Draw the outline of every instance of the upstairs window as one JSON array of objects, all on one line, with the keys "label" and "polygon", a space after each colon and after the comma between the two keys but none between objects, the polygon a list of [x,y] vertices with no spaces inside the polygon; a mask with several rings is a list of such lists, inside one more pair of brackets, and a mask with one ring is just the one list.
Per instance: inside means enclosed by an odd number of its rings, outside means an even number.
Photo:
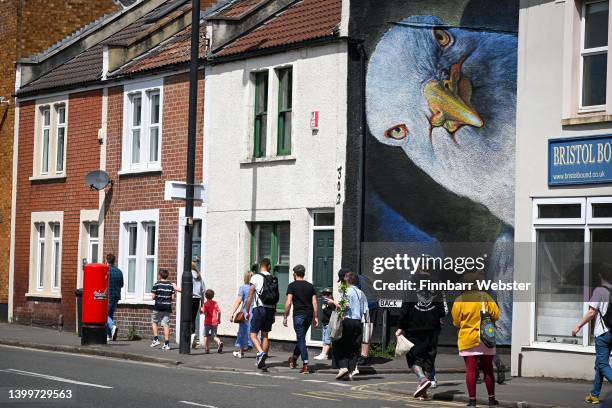
[{"label": "upstairs window", "polygon": [[35,141],[34,177],[55,177],[65,175],[65,167],[67,127],[67,105],[64,101],[55,103],[47,103],[38,105],[37,114],[37,127]]},{"label": "upstairs window", "polygon": [[582,9],[582,19],[581,24],[582,28],[581,43],[581,73],[582,77],[581,84],[581,93],[580,108],[588,110],[603,110],[606,103],[606,88],[607,66],[608,42],[608,24],[609,2],[605,1],[594,1],[584,2]]},{"label": "upstairs window", "polygon": [[292,104],[292,68],[284,68],[278,70],[279,88],[278,117],[278,124],[277,155],[291,155],[291,149]]},{"label": "upstairs window", "polygon": [[162,102],[162,92],[163,79],[149,82],[130,85],[125,87],[124,108],[124,127],[122,153],[122,172],[161,171]]},{"label": "upstairs window", "polygon": [[254,143],[253,158],[259,158],[266,156],[267,131],[267,119],[268,97],[268,71],[255,73],[255,96],[254,135]]}]

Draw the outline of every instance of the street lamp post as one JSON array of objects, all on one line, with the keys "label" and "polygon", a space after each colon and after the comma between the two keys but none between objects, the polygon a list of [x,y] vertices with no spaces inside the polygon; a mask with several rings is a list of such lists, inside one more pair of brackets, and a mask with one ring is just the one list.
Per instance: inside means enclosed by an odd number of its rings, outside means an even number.
[{"label": "street lamp post", "polygon": [[194,198],[196,134],[197,120],[197,97],[199,53],[200,9],[200,0],[192,0],[192,19],[190,75],[189,100],[188,144],[187,155],[186,194],[184,245],[184,258],[181,284],[182,294],[181,298],[180,337],[179,350],[180,354],[189,354],[190,350],[192,299],[193,282],[191,270],[192,256],[193,220]]}]

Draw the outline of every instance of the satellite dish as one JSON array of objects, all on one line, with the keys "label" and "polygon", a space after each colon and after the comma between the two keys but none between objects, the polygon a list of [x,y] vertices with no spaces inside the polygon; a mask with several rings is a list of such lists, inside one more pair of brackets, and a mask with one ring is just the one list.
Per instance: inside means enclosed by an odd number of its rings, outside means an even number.
[{"label": "satellite dish", "polygon": [[112,183],[109,176],[105,171],[100,170],[96,170],[88,173],[85,178],[85,182],[91,189],[100,190],[104,189],[107,186]]}]

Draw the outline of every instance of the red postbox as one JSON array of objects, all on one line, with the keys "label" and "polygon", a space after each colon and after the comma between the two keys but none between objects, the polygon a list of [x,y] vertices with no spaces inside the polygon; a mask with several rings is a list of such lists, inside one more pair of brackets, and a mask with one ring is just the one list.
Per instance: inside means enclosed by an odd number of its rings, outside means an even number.
[{"label": "red postbox", "polygon": [[105,264],[93,263],[95,264],[85,264],[83,272],[82,315],[82,324],[83,322],[81,342],[83,345],[90,344],[106,344],[106,328],[108,309],[108,275],[109,267]]}]

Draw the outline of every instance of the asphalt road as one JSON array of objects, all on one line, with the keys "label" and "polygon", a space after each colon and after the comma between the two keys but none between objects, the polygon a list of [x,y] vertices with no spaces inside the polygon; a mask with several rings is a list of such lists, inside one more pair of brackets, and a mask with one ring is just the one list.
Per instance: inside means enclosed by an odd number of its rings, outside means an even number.
[{"label": "asphalt road", "polygon": [[[408,375],[358,376],[354,382],[337,382],[332,375],[301,375],[292,370],[285,373],[260,373],[254,368],[252,372],[205,371],[181,367],[172,367],[101,358],[0,346],[0,406],[15,407],[171,407],[241,408],[276,407],[338,407],[350,405],[362,407],[457,407],[465,404],[456,402],[418,401],[408,396],[402,396],[375,390],[382,383],[413,381]],[[463,384],[457,379],[446,378],[449,389],[463,390]],[[41,398],[50,394],[57,389],[56,398]],[[36,399],[36,390],[40,390]]]}]

